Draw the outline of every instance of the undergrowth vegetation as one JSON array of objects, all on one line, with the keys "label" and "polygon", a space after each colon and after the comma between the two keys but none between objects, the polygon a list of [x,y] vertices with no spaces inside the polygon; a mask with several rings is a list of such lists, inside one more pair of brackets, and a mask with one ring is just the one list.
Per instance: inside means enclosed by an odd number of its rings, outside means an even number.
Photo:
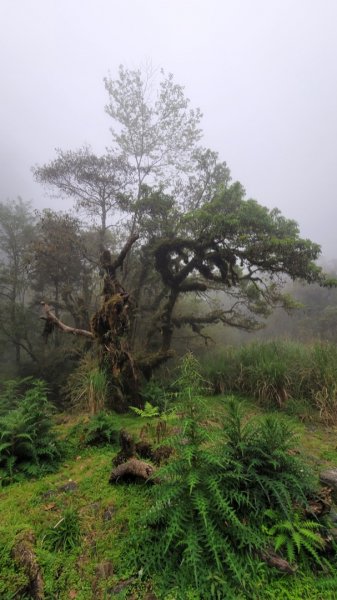
[{"label": "undergrowth vegetation", "polygon": [[71,442],[74,438],[79,447],[112,445],[118,442],[119,432],[116,426],[116,418],[114,414],[103,411],[93,415],[89,419],[84,422],[81,422],[71,429],[68,438],[68,442]]},{"label": "undergrowth vegetation", "polygon": [[63,550],[64,551],[71,550],[78,547],[81,536],[80,518],[78,512],[72,508],[67,508],[64,512],[62,516],[56,524],[48,529],[42,541],[46,546],[55,551]]},{"label": "undergrowth vegetation", "polygon": [[149,510],[144,514],[142,531],[136,535],[142,557],[142,569],[154,578],[159,571],[161,591],[172,589],[175,598],[186,598],[186,589],[195,590],[196,598],[253,598],[257,572],[266,568],[261,557],[270,550],[270,539],[281,553],[285,545],[285,557],[293,564],[296,560],[307,564],[308,556],[321,565],[318,552],[325,544],[319,533],[320,525],[304,517],[307,498],[314,490],[314,481],[302,460],[292,453],[294,438],[292,431],[273,415],[261,420],[244,422],[242,407],[232,398],[227,398],[227,413],[220,429],[209,424],[201,395],[203,382],[198,364],[192,355],[186,355],[182,367],[180,400],[181,424],[178,432],[169,441],[175,452],[172,460],[158,471],[155,476],[161,482],[149,490]]},{"label": "undergrowth vegetation", "polygon": [[[176,394],[165,393],[166,411],[155,402],[155,385],[148,386],[146,406],[124,415],[101,411],[93,415],[61,415],[55,429],[45,384],[37,379],[7,383],[0,401],[3,446],[1,453],[4,487],[1,495],[0,598],[35,600],[31,577],[24,565],[17,562],[18,541],[27,537],[33,541],[28,548],[42,573],[45,600],[105,600],[109,598],[175,600],[279,600],[334,600],[337,581],[336,544],[328,514],[320,518],[311,512],[310,503],[317,495],[317,480],[297,449],[298,439],[289,423],[293,421],[289,416],[274,412],[264,414],[248,401],[241,401],[233,393],[220,398],[208,397],[210,379],[192,354],[186,354],[173,385]],[[152,484],[109,483],[111,460],[118,450],[119,430],[127,430],[134,439],[148,440],[157,448],[170,447],[170,457],[154,472]],[[282,572],[276,569],[275,558],[287,567]],[[320,365],[324,369],[324,357],[323,353],[317,361]],[[45,474],[56,467],[60,471]],[[63,462],[58,462],[62,449]]]},{"label": "undergrowth vegetation", "polygon": [[286,407],[289,401],[305,401],[310,406],[318,411],[323,422],[327,424],[333,424],[337,422],[337,346],[331,343],[315,343],[307,345],[289,341],[279,341],[275,342],[253,343],[245,346],[224,348],[218,355],[203,358],[203,371],[205,376],[210,382],[215,393],[231,393],[235,392],[256,398],[261,405],[268,406]]}]

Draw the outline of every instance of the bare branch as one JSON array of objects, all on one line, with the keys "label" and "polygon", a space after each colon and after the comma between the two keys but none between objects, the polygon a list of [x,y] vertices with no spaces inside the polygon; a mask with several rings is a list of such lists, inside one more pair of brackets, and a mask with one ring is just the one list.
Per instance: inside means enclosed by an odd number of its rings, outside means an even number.
[{"label": "bare branch", "polygon": [[45,317],[40,317],[57,327],[63,332],[72,334],[76,336],[80,336],[89,338],[94,340],[94,334],[90,331],[71,327],[65,324],[60,320],[56,316],[52,311],[49,305],[42,301],[41,304],[45,313]]},{"label": "bare branch", "polygon": [[130,237],[127,241],[116,259],[113,264],[115,271],[118,267],[122,267],[123,263],[124,260],[131,248],[133,244],[137,241],[139,237],[139,233],[136,233]]}]

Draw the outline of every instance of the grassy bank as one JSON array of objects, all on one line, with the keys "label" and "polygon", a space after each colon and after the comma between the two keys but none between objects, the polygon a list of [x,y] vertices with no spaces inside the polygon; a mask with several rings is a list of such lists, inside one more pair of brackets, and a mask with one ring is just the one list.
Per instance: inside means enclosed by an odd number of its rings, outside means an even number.
[{"label": "grassy bank", "polygon": [[[199,600],[203,598],[194,589],[163,593],[159,573],[153,578],[144,577],[134,568],[137,563],[136,550],[130,543],[130,536],[138,526],[142,514],[148,510],[148,496],[144,485],[120,485],[112,486],[108,483],[112,458],[118,450],[116,444],[93,448],[83,448],[80,443],[81,431],[88,418],[78,416],[74,427],[74,418],[65,417],[63,424],[57,427],[58,437],[75,436],[72,455],[58,467],[57,472],[36,480],[22,481],[3,488],[0,494],[1,515],[0,598],[4,600],[23,599],[27,600],[33,597],[21,593],[25,583],[25,574],[16,568],[11,556],[14,541],[21,531],[33,531],[35,538],[36,555],[43,573],[45,584],[45,599],[50,600],[80,600],[126,598],[132,599]],[[332,600],[335,596],[333,575],[321,574],[302,567],[293,575],[281,574],[261,564],[255,573],[254,590],[247,595],[238,589],[237,598],[259,600],[285,598],[294,599]],[[295,417],[284,415],[280,419],[295,429],[298,436],[297,449],[300,457],[309,460],[316,470],[336,464],[335,431],[319,426],[306,425]],[[209,425],[215,426],[222,421],[228,402],[228,397],[206,398]],[[137,437],[144,426],[144,420],[132,415],[122,416],[114,415],[116,428],[127,428]],[[261,416],[264,411],[252,402],[248,402],[245,409],[247,415]],[[58,523],[66,517],[68,530],[55,536],[50,533],[58,530]],[[152,429],[157,419],[150,419],[148,423]],[[75,526],[68,518],[75,515]],[[173,426],[180,421],[179,416]]]}]

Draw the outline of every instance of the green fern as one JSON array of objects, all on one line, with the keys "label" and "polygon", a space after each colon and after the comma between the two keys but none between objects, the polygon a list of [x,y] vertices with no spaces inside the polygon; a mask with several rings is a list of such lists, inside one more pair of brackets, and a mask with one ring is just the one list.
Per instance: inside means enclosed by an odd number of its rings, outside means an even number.
[{"label": "green fern", "polygon": [[302,519],[299,513],[294,513],[291,520],[278,521],[278,514],[274,511],[270,510],[265,512],[268,518],[276,521],[268,530],[268,535],[272,537],[275,551],[277,552],[285,550],[286,555],[289,562],[293,563],[298,559],[306,559],[308,556],[315,561],[318,565],[322,566],[322,561],[317,551],[324,549],[325,542],[319,533],[320,524],[314,521]]},{"label": "green fern", "polygon": [[84,427],[84,431],[82,437],[82,443],[86,446],[98,446],[115,443],[118,441],[119,436],[119,432],[116,428],[116,422],[113,415],[105,412],[101,412],[92,416],[88,424]]},{"label": "green fern", "polygon": [[159,409],[151,404],[149,401],[146,401],[143,409],[137,408],[139,407],[130,406],[131,409],[134,413],[143,418],[149,418],[158,417],[159,415]]},{"label": "green fern", "polygon": [[[40,380],[30,380],[30,387],[18,401],[13,409],[0,417],[0,468],[3,474],[1,483],[6,484],[21,478],[22,473],[36,476],[46,471],[46,465],[52,470],[61,455],[60,446],[55,437],[52,430],[52,406],[47,397],[46,384]],[[11,390],[15,389],[13,382],[11,382]]]},{"label": "green fern", "polygon": [[25,378],[19,378],[11,380],[4,381],[2,384],[2,389],[0,395],[0,415],[1,417],[5,415],[10,411],[18,407],[21,401],[24,397],[25,391],[29,388],[33,381],[33,378],[29,376]]},{"label": "green fern", "polygon": [[[243,408],[232,397],[228,401],[228,413],[222,431],[210,428],[204,403],[201,398],[202,378],[197,376],[198,366],[196,359],[190,354],[184,359],[180,379],[180,405],[178,409],[182,416],[178,433],[168,441],[174,448],[173,458],[155,474],[162,482],[149,490],[149,510],[144,516],[142,526],[134,535],[138,542],[141,567],[152,576],[159,570],[162,574],[161,581],[166,590],[174,590],[177,598],[183,597],[183,590],[195,588],[202,598],[236,598],[253,597],[253,584],[260,563],[257,558],[260,549],[267,547],[271,537],[279,535],[276,546],[295,560],[299,553],[319,561],[320,537],[316,527],[292,518],[294,502],[303,507],[312,485],[310,475],[300,459],[290,452],[295,441],[292,431],[283,423],[271,417],[258,421],[245,419]],[[291,523],[291,536],[282,530],[270,533],[260,526],[266,511],[270,506],[278,516],[278,524]]]}]

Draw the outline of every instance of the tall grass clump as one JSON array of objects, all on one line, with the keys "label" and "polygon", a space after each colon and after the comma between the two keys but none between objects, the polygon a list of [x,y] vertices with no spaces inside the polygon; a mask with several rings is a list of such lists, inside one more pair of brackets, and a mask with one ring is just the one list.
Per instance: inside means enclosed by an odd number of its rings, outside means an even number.
[{"label": "tall grass clump", "polygon": [[43,539],[46,545],[53,551],[70,551],[79,546],[81,537],[81,523],[78,511],[73,508],[69,507],[64,512],[62,516],[54,526],[48,529]]},{"label": "tall grass clump", "polygon": [[105,410],[108,394],[108,380],[107,375],[103,369],[99,365],[98,360],[88,352],[80,361],[78,366],[69,377],[67,383],[65,391],[70,400],[73,407],[77,409],[83,409],[93,415],[101,412]]},{"label": "tall grass clump", "polygon": [[335,423],[337,418],[337,347],[330,343],[323,343],[305,344],[281,340],[270,342],[255,342],[251,344],[235,348],[225,348],[218,356],[205,358],[203,362],[203,375],[211,382],[214,393],[238,393],[255,398],[261,405],[268,406],[285,407],[289,399],[306,401],[318,410],[323,421],[328,424]]},{"label": "tall grass clump", "polygon": [[302,395],[308,395],[318,410],[323,421],[327,424],[335,424],[337,421],[337,346],[331,343],[324,344],[316,344],[311,347],[310,359],[308,362],[301,375],[302,383]]}]

